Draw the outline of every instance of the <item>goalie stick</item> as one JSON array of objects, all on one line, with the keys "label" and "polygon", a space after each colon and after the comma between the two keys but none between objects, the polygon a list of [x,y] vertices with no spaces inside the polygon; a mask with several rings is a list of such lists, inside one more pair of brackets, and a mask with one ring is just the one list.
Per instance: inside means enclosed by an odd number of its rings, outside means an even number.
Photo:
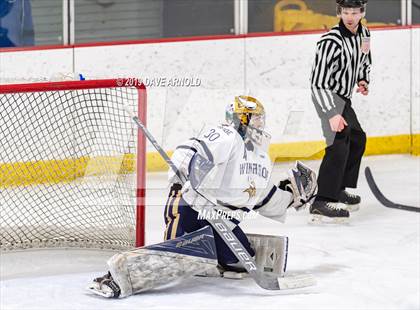
[{"label": "goalie stick", "polygon": [[380,203],[386,207],[390,208],[397,209],[414,212],[420,212],[420,208],[419,207],[403,205],[401,204],[395,203],[386,198],[383,194],[379,189],[374,179],[370,168],[366,166],[365,170],[365,174],[367,181],[368,184],[372,192],[376,198]]},{"label": "goalie stick", "polygon": [[[298,288],[314,285],[316,280],[310,275],[303,275],[286,278],[279,278],[273,274],[265,273],[258,269],[254,259],[249,254],[242,244],[233,233],[223,220],[216,216],[215,219],[209,219],[207,220],[220,236],[239,261],[258,285],[263,288],[269,290],[276,290]],[[157,142],[152,135],[137,116],[133,116],[130,111],[128,111],[136,125],[141,129],[144,134],[182,182],[185,183],[186,180],[182,176],[177,168],[166,153]],[[206,211],[212,213],[216,212],[213,208],[209,206]],[[205,197],[198,192],[198,193],[212,205],[217,205]]]}]

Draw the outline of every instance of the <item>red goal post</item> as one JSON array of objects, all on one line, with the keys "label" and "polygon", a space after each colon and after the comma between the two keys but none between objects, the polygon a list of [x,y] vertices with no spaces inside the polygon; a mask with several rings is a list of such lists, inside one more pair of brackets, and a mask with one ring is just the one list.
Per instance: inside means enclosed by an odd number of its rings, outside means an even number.
[{"label": "red goal post", "polygon": [[[39,247],[64,246],[111,248],[124,248],[144,246],[145,240],[145,209],[146,139],[133,122],[123,105],[129,106],[138,116],[142,123],[146,125],[147,107],[146,87],[141,83],[133,83],[133,79],[105,79],[97,80],[69,81],[0,85],[0,116],[2,120],[0,139],[4,139],[0,151],[0,206],[2,214],[1,227],[1,250]],[[131,206],[117,204],[128,197],[122,197],[131,190],[127,175],[131,175],[133,167],[135,176],[135,213],[132,219]],[[103,180],[103,175],[119,173],[110,183],[109,188],[95,189],[94,180]],[[76,210],[74,222],[68,223],[67,219],[73,215],[64,212],[59,219],[53,216],[64,210],[66,201]],[[32,200],[34,211],[43,214],[31,220],[31,210],[25,209],[27,200]],[[126,212],[116,221],[116,215],[106,214],[108,206],[119,213]],[[123,227],[126,218],[135,221],[134,235],[131,227]],[[65,197],[67,192],[83,198]],[[105,202],[94,202],[104,196],[108,196]],[[135,135],[136,139],[126,138],[127,133]],[[95,199],[85,200],[90,193]],[[122,238],[113,238],[121,231]],[[49,224],[45,218],[53,218]],[[119,196],[112,202],[112,196]],[[36,228],[38,223],[44,227]],[[93,223],[96,217],[99,223]],[[41,212],[38,205],[43,205]],[[84,222],[86,217],[93,217]],[[83,231],[79,236],[78,229]],[[87,179],[80,181],[80,177]]]}]

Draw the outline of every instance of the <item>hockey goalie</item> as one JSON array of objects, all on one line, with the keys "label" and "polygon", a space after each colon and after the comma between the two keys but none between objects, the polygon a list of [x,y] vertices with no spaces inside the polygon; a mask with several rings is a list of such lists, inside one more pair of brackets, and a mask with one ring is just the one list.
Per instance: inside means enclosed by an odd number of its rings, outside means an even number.
[{"label": "hockey goalie", "polygon": [[286,270],[288,237],[245,234],[239,225],[251,211],[280,222],[285,222],[287,208],[300,209],[314,198],[316,190],[316,176],[312,170],[299,162],[290,171],[287,179],[276,182],[271,178],[272,164],[268,154],[270,136],[265,130],[265,111],[263,105],[255,98],[248,96],[238,96],[226,109],[226,121],[222,124],[211,127],[177,147],[171,159],[173,166],[169,171],[170,190],[164,213],[166,228],[164,234],[164,242],[119,253],[108,259],[109,272],[103,276],[93,280],[88,289],[96,294],[110,298],[122,298],[135,294],[191,276],[216,276],[234,278],[240,278],[247,274],[245,268],[211,224],[211,217],[217,216],[223,220],[256,263],[260,270],[282,277]]}]

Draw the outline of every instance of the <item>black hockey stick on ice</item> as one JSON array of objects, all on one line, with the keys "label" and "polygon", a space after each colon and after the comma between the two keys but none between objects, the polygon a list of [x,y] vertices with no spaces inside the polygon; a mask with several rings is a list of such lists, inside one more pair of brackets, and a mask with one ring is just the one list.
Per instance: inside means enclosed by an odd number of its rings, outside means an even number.
[{"label": "black hockey stick on ice", "polygon": [[367,181],[368,184],[372,192],[376,198],[380,203],[386,207],[390,208],[397,209],[414,212],[420,212],[420,207],[410,206],[395,203],[386,198],[379,189],[372,175],[371,171],[369,167],[365,167],[365,174]]},{"label": "black hockey stick on ice", "polygon": [[[260,287],[269,290],[278,290],[282,289],[279,283],[279,279],[275,276],[271,274],[263,273],[258,269],[254,259],[249,254],[242,244],[233,233],[223,220],[215,216],[216,219],[207,219],[207,220],[217,232],[244,267],[250,275]],[[160,146],[149,131],[139,119],[136,115],[131,117],[162,157],[167,163],[182,182],[185,183],[186,180],[182,176],[177,168],[166,153]],[[207,214],[213,214],[214,210],[210,205],[206,210]],[[217,205],[199,193],[204,198],[213,206]]]}]

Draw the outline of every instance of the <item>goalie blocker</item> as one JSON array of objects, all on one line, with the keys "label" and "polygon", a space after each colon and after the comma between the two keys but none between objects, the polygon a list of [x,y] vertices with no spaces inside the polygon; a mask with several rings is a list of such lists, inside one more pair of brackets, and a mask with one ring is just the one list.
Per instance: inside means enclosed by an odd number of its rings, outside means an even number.
[{"label": "goalie blocker", "polygon": [[[208,226],[195,232],[161,243],[124,252],[118,253],[109,259],[108,264],[110,271],[105,275],[96,279],[87,287],[91,292],[107,298],[121,298],[146,291],[161,286],[170,284],[181,279],[196,275],[202,275],[217,269],[217,254],[212,229]],[[285,276],[287,261],[288,237],[269,236],[252,234],[247,236],[256,252],[255,259],[258,268],[266,272],[273,273],[279,277]],[[314,284],[311,276],[294,278],[279,278],[279,282],[283,289],[297,288]],[[229,270],[229,278],[235,278],[234,273]],[[218,270],[222,276],[224,271],[219,265]]]}]

